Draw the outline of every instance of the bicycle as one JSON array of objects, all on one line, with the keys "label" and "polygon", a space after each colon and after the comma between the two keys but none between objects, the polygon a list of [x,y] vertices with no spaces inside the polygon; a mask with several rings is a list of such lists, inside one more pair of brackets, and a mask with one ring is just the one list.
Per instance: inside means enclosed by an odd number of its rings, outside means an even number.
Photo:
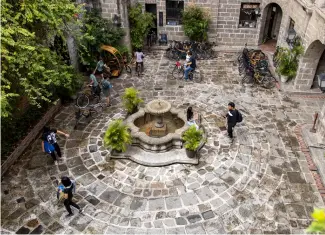
[{"label": "bicycle", "polygon": [[100,99],[100,94],[101,90],[100,88],[100,84],[98,84],[97,89],[97,90],[94,94],[92,87],[88,85],[84,85],[81,92],[79,93],[77,98],[76,100],[76,104],[79,108],[83,108],[87,107],[92,99],[96,100],[96,103],[99,103]]},{"label": "bicycle", "polygon": [[242,80],[242,84],[247,83],[249,83],[252,78],[253,78],[253,82],[259,84],[263,87],[267,89],[270,89],[274,87],[277,82],[275,78],[273,77],[269,71],[264,69],[265,70],[256,69],[255,67],[255,69],[247,71],[246,75],[244,76]]},{"label": "bicycle", "polygon": [[[172,78],[177,79],[183,79],[185,75],[184,65],[183,65],[178,61],[177,61],[174,68],[172,72]],[[194,75],[198,73],[194,70],[190,71],[188,75],[188,77],[191,81],[192,80],[197,83],[200,83],[202,79],[201,80],[201,76],[196,76]]]},{"label": "bicycle", "polygon": [[[102,112],[103,110],[103,106],[100,102],[99,104],[94,104],[96,105],[89,106],[86,108],[79,108],[78,106],[78,110],[79,111],[75,112],[76,123],[75,121],[74,129],[76,129],[82,117],[86,118],[86,119],[90,120],[90,118],[96,119]],[[89,120],[88,122],[90,122]]]}]

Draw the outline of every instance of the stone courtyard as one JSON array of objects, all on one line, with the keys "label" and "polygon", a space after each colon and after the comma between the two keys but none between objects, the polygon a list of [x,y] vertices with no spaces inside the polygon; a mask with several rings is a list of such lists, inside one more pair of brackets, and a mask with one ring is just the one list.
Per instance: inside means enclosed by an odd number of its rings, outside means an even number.
[{"label": "stone courtyard", "polygon": [[[163,56],[162,51],[155,51],[146,56],[144,76],[139,77],[123,74],[120,79],[113,79],[112,106],[104,110],[100,118],[93,120],[90,124],[82,123],[74,131],[74,104],[64,106],[54,119],[50,125],[71,134],[68,139],[60,137],[59,143],[64,153],[63,161],[57,166],[53,165],[51,158],[41,151],[41,140],[36,140],[30,148],[11,168],[2,179],[1,196],[1,233],[38,234],[42,233],[53,234],[61,233],[72,234],[80,233],[91,234],[172,234],[263,233],[303,233],[311,221],[310,215],[314,207],[324,208],[324,204],[294,131],[296,126],[305,123],[312,123],[314,111],[319,111],[324,103],[325,99],[321,97],[311,98],[302,97],[296,94],[279,92],[276,88],[269,91],[257,86],[242,86],[236,63],[237,53],[220,52],[216,59],[197,62],[203,81],[199,84],[170,79],[174,63]],[[201,151],[198,165],[177,164],[161,167],[145,167],[128,160],[111,160],[109,151],[104,147],[102,138],[111,120],[127,117],[120,98],[125,88],[133,86],[138,89],[145,103],[157,98],[168,100],[177,108],[185,109],[190,105],[203,116],[202,122],[208,133],[208,141]],[[77,192],[75,198],[78,204],[84,208],[84,214],[77,213],[71,218],[64,217],[67,213],[63,205],[57,203],[55,180],[66,174],[77,180]],[[230,143],[217,122],[218,118],[226,113],[227,103],[234,101],[244,117],[244,121],[236,126],[234,142]]]}]

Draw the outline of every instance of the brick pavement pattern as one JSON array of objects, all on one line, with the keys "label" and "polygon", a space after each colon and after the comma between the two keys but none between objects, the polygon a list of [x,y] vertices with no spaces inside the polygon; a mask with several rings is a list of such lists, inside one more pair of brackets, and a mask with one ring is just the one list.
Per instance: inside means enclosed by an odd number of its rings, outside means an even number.
[{"label": "brick pavement pattern", "polygon": [[[174,62],[166,60],[160,51],[150,53],[146,58],[144,76],[139,78],[125,74],[119,79],[113,79],[112,106],[106,109],[100,117],[88,123],[82,123],[73,131],[74,115],[73,105],[65,106],[50,125],[71,133],[68,139],[58,139],[64,154],[64,160],[56,167],[41,150],[41,143],[38,139],[30,148],[11,168],[2,180],[1,197],[1,232],[14,232],[28,234],[53,233],[158,234],[205,234],[228,233],[301,233],[310,224],[313,207],[325,207],[310,168],[310,163],[300,148],[295,132],[297,126],[304,123],[311,123],[314,112],[323,106],[325,99],[306,99],[279,93],[277,90],[267,90],[254,86],[241,86],[236,64],[236,53],[220,53],[216,59],[197,62],[204,81],[200,84],[187,83],[170,79]],[[198,166],[178,164],[159,168],[142,166],[126,160],[109,160],[109,152],[103,145],[102,137],[111,120],[125,117],[126,113],[122,107],[120,96],[126,87],[136,86],[146,103],[155,98],[167,99],[176,107],[185,109],[190,105],[203,116],[203,124],[208,132],[208,141],[200,153],[200,160]],[[65,218],[66,212],[62,204],[57,205],[55,180],[64,175],[68,175],[77,180],[77,193],[75,199],[84,209],[84,215],[75,214],[72,218]],[[218,123],[229,101],[234,101],[244,116],[244,121],[235,127],[235,140],[230,144]]]}]

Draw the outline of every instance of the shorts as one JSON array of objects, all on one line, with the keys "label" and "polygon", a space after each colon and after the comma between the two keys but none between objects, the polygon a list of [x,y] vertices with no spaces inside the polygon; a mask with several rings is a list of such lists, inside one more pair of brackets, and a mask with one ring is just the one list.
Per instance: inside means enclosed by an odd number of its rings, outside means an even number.
[{"label": "shorts", "polygon": [[107,97],[111,96],[110,95],[110,89],[103,89],[102,91],[104,96]]}]

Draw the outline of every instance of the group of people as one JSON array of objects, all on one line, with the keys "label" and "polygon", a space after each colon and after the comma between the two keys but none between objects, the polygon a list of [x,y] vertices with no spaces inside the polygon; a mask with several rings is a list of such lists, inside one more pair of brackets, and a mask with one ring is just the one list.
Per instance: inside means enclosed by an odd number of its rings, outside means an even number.
[{"label": "group of people", "polygon": [[[45,126],[43,129],[43,133],[41,137],[42,143],[42,150],[51,156],[56,166],[57,164],[58,166],[58,160],[62,160],[62,155],[60,147],[57,141],[57,137],[56,134],[60,134],[66,136],[64,137],[69,137],[69,134],[59,130]],[[72,201],[73,196],[73,192],[75,192],[76,186],[73,180],[70,180],[69,177],[65,176],[61,178],[61,184],[59,185],[58,194],[58,199],[63,200],[64,205],[66,209],[68,212],[68,217],[73,215],[70,205],[78,209],[81,214],[82,210],[77,204]]]},{"label": "group of people", "polygon": [[[242,116],[240,112],[235,108],[235,104],[232,102],[231,101],[228,105],[228,111],[224,118],[227,118],[227,132],[228,136],[231,140],[234,138],[233,134],[233,130],[237,123],[241,122],[242,120]],[[192,107],[188,107],[187,112],[187,124],[190,126],[194,125],[198,130],[200,122],[199,124],[198,114],[194,114],[193,109]]]},{"label": "group of people", "polygon": [[[109,81],[110,73],[110,69],[104,62],[102,57],[99,57],[99,61],[98,61],[95,69],[91,75],[90,73],[90,81],[88,85],[92,87],[92,90],[94,94],[100,97],[101,91],[103,92],[104,98],[105,96],[107,106],[110,106],[110,89],[112,86]],[[101,80],[99,83],[98,81],[96,75],[100,75]]]}]

